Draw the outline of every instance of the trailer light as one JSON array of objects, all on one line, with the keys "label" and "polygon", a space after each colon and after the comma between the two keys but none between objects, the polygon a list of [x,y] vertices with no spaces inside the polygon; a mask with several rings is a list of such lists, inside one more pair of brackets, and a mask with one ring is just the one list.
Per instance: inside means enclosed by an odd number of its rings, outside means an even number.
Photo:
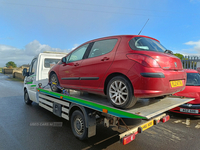
[{"label": "trailer light", "polygon": [[125,145],[129,143],[135,139],[135,134],[134,133],[130,135],[123,138],[122,141],[123,145]]},{"label": "trailer light", "polygon": [[108,113],[108,110],[106,109],[101,110],[105,113]]},{"label": "trailer light", "polygon": [[160,121],[161,120],[154,120],[154,125],[157,125]]},{"label": "trailer light", "polygon": [[167,122],[170,118],[169,114],[168,116],[167,114],[166,116],[161,119],[161,120],[163,123]]},{"label": "trailer light", "polygon": [[136,132],[141,133],[143,132],[143,128],[142,127],[138,127],[138,131]]},{"label": "trailer light", "polygon": [[38,92],[40,91],[39,89]]},{"label": "trailer light", "polygon": [[63,96],[60,96],[60,99],[63,99]]}]

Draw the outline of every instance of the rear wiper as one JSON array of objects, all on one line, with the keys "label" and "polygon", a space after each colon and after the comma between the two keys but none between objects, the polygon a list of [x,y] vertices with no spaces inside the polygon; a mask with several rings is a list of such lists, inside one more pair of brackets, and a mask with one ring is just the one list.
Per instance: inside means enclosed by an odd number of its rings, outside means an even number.
[{"label": "rear wiper", "polygon": [[173,52],[170,50],[165,50],[164,53],[171,54],[173,55]]}]

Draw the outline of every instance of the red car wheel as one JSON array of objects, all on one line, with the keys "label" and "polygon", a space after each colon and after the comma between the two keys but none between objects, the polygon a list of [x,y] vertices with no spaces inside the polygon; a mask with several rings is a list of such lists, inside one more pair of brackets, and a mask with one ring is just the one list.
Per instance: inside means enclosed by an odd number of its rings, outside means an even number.
[{"label": "red car wheel", "polygon": [[113,106],[120,108],[125,108],[125,109],[133,107],[137,101],[137,99],[133,94],[133,90],[131,84],[125,77],[121,76],[117,76],[113,78],[109,81],[107,88],[107,96]]}]

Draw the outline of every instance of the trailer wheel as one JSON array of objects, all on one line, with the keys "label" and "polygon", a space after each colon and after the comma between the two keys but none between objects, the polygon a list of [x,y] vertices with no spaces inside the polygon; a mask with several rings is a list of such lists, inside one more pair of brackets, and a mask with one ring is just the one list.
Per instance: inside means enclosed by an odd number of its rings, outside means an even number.
[{"label": "trailer wheel", "polygon": [[107,88],[107,96],[113,106],[120,108],[127,109],[133,107],[137,101],[137,99],[133,94],[133,89],[130,82],[124,77],[122,76],[115,76],[117,77],[113,77],[109,82]]},{"label": "trailer wheel", "polygon": [[54,92],[59,92],[60,94],[61,91],[58,87],[57,89],[57,85],[59,85],[59,81],[56,74],[54,72],[50,77],[50,82],[52,83],[51,86],[51,90]]},{"label": "trailer wheel", "polygon": [[88,129],[86,127],[86,122],[84,117],[81,111],[80,110],[76,110],[72,113],[71,120],[71,126],[73,133],[75,136],[76,137],[81,140],[84,140],[88,138]]},{"label": "trailer wheel", "polygon": [[29,98],[29,96],[27,90],[25,88],[24,93],[24,101],[27,105],[31,105],[32,102]]}]

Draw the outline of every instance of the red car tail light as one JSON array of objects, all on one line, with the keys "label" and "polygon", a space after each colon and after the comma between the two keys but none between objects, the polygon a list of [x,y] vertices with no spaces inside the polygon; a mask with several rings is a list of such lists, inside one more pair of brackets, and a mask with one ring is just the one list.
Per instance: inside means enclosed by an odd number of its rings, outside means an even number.
[{"label": "red car tail light", "polygon": [[140,54],[127,54],[127,58],[135,61],[146,67],[156,68],[160,68],[160,67],[156,60],[149,56]]}]

